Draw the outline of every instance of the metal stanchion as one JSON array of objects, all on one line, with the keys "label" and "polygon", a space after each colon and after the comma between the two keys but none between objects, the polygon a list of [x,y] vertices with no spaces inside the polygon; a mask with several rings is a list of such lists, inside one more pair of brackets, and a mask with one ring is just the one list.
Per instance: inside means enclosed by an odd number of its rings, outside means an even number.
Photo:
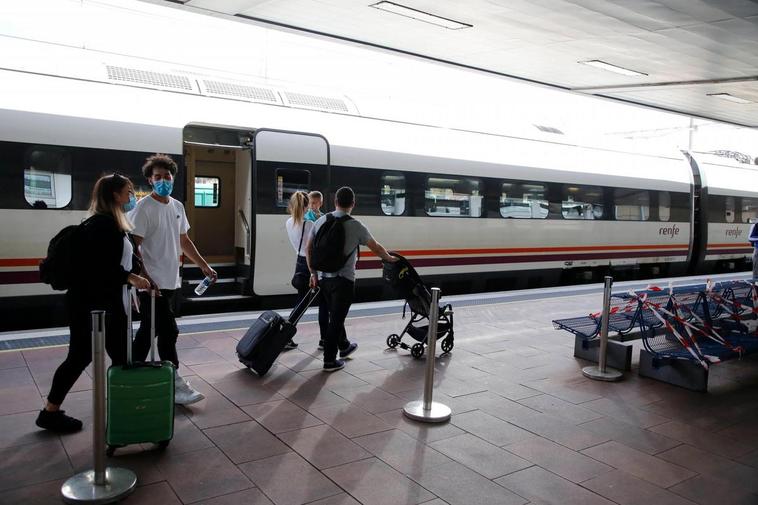
[{"label": "metal stanchion", "polygon": [[582,372],[584,376],[592,379],[606,381],[617,381],[624,377],[622,372],[612,369],[608,371],[607,366],[608,329],[609,321],[611,289],[613,279],[611,276],[605,276],[605,283],[604,288],[599,351],[598,362],[598,366],[591,366],[583,368]]},{"label": "metal stanchion", "polygon": [[434,372],[436,349],[437,331],[439,312],[439,301],[440,289],[435,286],[432,290],[432,298],[429,317],[429,331],[427,337],[427,362],[423,400],[410,402],[405,405],[403,412],[407,417],[419,421],[432,423],[433,422],[443,422],[448,420],[451,416],[451,409],[445,405],[437,402],[432,402],[433,392]]},{"label": "metal stanchion", "polygon": [[62,499],[67,503],[103,504],[116,502],[133,492],[136,486],[136,475],[130,470],[121,468],[105,466],[105,371],[104,352],[105,330],[105,311],[98,310],[91,313],[92,319],[92,339],[94,376],[93,387],[93,433],[94,469],[80,473],[68,479],[61,488]]}]

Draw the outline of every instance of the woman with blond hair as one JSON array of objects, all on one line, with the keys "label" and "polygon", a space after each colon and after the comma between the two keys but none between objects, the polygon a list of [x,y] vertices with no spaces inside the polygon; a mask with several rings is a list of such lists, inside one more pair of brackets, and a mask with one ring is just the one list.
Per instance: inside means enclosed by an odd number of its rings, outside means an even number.
[{"label": "woman with blond hair", "polygon": [[[296,258],[295,271],[290,284],[297,289],[299,299],[302,299],[309,290],[309,283],[310,275],[305,254],[307,244],[310,233],[314,223],[305,219],[305,215],[308,209],[309,202],[308,195],[302,191],[297,191],[292,194],[288,204],[288,212],[290,216],[286,223],[286,229],[289,240],[296,254]],[[298,345],[293,341],[289,341],[285,347],[285,350],[295,349]]]},{"label": "woman with blond hair", "polygon": [[75,232],[73,253],[75,268],[74,277],[66,294],[66,304],[69,316],[70,336],[68,355],[55,372],[45,408],[39,414],[36,423],[39,427],[59,433],[68,433],[81,430],[83,422],[65,414],[60,408],[65,397],[92,359],[91,324],[91,310],[105,310],[106,350],[114,365],[123,365],[126,360],[127,321],[126,310],[131,310],[127,293],[127,284],[146,290],[151,286],[148,280],[132,272],[133,266],[133,247],[126,234],[132,227],[125,213],[134,207],[135,199],[132,183],[124,176],[115,174],[102,177],[95,183],[89,209],[91,216],[81,224]]}]

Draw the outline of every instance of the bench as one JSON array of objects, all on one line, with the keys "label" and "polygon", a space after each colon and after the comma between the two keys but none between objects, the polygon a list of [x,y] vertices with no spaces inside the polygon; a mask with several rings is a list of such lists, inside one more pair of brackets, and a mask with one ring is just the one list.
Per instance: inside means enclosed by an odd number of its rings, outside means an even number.
[{"label": "bench", "polygon": [[697,391],[706,391],[710,367],[721,362],[758,352],[756,297],[753,285],[745,281],[734,281],[700,293],[697,297],[673,294],[667,307],[650,307],[650,312],[660,323],[656,326],[642,323],[641,330],[643,348],[640,352],[640,375],[649,377]]},{"label": "bench", "polygon": [[[638,304],[638,298],[643,297],[654,304],[659,303],[664,304],[668,303],[669,295],[659,289],[641,291],[637,293],[617,293],[611,295],[608,326],[609,334],[614,331],[615,335],[609,335],[607,362],[610,367],[625,370],[631,370],[632,352],[632,347],[624,342],[635,339],[640,335],[631,335],[632,331],[639,327],[642,321],[647,321],[649,325],[656,324],[650,318],[649,311],[645,305]],[[574,356],[583,359],[594,362],[598,362],[599,338],[603,313],[599,312],[584,316],[553,320],[553,328],[569,331],[575,335]]]}]

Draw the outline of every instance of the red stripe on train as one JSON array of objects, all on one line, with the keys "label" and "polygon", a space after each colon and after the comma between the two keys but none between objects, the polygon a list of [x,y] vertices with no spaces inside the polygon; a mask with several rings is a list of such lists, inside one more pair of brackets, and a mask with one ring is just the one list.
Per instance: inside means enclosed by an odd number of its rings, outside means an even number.
[{"label": "red stripe on train", "polygon": [[[669,256],[683,256],[683,251],[640,251],[631,254],[627,252],[588,254],[560,254],[538,255],[505,256],[469,257],[445,258],[421,258],[412,260],[414,267],[437,266],[451,266],[497,264],[520,263],[529,263],[549,261],[567,261],[609,259]],[[382,269],[381,261],[377,260],[360,260],[357,266],[358,269]]]}]

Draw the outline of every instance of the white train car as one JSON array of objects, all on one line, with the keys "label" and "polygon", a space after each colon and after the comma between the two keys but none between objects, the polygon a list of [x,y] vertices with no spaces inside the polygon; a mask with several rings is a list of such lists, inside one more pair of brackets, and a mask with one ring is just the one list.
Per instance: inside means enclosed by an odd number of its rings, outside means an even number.
[{"label": "white train car", "polygon": [[[92,187],[99,174],[117,172],[130,176],[143,196],[150,190],[138,172],[144,158],[155,151],[174,155],[182,168],[173,196],[184,202],[192,226],[190,233],[200,251],[219,267],[223,279],[201,299],[189,296],[198,272],[185,266],[182,313],[281,304],[295,292],[289,285],[295,257],[284,230],[287,199],[294,190],[321,190],[330,209],[335,190],[344,184],[354,188],[358,202],[354,212],[384,245],[409,257],[428,281],[440,284],[447,293],[557,284],[570,278],[590,279],[608,271],[679,274],[706,266],[743,266],[750,253],[743,234],[716,239],[722,223],[710,222],[705,208],[694,218],[693,193],[735,197],[735,218],[741,222],[742,207],[758,198],[756,186],[727,186],[704,164],[697,176],[714,182],[712,189],[696,180],[687,157],[679,152],[645,154],[625,149],[581,145],[563,136],[537,131],[521,136],[493,135],[361,117],[350,100],[267,88],[204,75],[149,71],[104,64],[102,78],[52,75],[0,69],[0,196],[0,330],[65,322],[61,296],[39,281],[37,266],[51,237],[64,226],[83,219]],[[379,259],[362,250],[358,274],[359,299],[387,296],[381,281]],[[708,222],[708,237],[705,243],[698,223]]]},{"label": "white train car", "polygon": [[708,153],[693,153],[693,169],[696,177],[700,177],[699,192],[695,207],[695,223],[698,241],[693,246],[693,266],[700,271],[746,269],[750,267],[748,257],[753,251],[747,239],[750,226],[758,217],[758,167],[745,163],[741,163],[735,159]]}]

